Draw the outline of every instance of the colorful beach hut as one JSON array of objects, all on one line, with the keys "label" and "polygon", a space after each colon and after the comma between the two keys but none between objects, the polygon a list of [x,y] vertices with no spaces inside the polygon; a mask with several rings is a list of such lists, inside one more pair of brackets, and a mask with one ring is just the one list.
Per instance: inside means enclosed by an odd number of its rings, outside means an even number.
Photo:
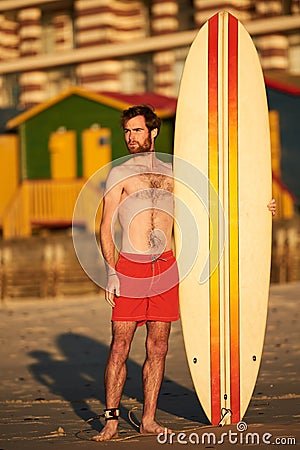
[{"label": "colorful beach hut", "polygon": [[[97,94],[78,87],[73,87],[59,95],[11,119],[7,124],[8,130],[17,130],[17,135],[13,138],[15,150],[6,153],[6,165],[2,164],[0,171],[6,172],[8,164],[14,177],[14,185],[2,202],[2,226],[4,238],[30,235],[34,228],[43,226],[51,227],[70,226],[72,219],[72,214],[77,197],[86,180],[96,171],[113,160],[127,154],[120,126],[120,111],[134,104],[151,104],[163,120],[162,127],[157,143],[160,152],[172,153],[176,100],[156,94],[129,95],[121,94]],[[0,156],[3,160],[4,151]]]}]

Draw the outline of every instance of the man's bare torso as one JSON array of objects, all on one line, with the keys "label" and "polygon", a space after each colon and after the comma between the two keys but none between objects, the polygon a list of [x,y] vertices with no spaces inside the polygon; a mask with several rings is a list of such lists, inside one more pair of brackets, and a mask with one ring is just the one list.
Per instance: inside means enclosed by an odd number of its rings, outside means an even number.
[{"label": "man's bare torso", "polygon": [[171,249],[171,241],[173,222],[173,186],[172,169],[171,165],[158,160],[152,153],[148,155],[139,155],[132,158],[123,164],[114,168],[114,179],[122,183],[122,191],[120,204],[118,210],[118,217],[122,230],[122,252],[158,254]]}]

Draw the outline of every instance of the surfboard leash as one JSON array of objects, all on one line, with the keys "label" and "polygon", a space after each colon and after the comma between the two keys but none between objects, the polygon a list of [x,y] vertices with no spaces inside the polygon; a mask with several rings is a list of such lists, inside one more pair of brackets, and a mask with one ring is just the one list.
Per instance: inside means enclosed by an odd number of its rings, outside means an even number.
[{"label": "surfboard leash", "polygon": [[[101,422],[101,418],[106,418],[105,413],[97,415],[85,420],[81,428],[75,435],[78,439],[88,441],[93,441],[91,437],[86,438],[80,436],[85,432],[84,428],[86,424],[93,422],[94,420],[98,420]],[[157,436],[157,434],[155,433],[144,434],[138,433],[130,436],[120,437],[116,437],[109,440],[112,441],[123,441],[133,439],[140,437]],[[130,409],[127,414],[129,420],[132,425],[138,430],[140,429],[140,424],[135,420],[133,415],[134,411],[140,409],[136,406]],[[173,430],[177,432],[177,433],[182,432],[190,432],[199,429],[199,426],[193,427],[185,429],[179,430]],[[157,421],[158,425],[165,429],[168,427],[165,427]]]},{"label": "surfboard leash", "polygon": [[[87,430],[84,430],[85,425],[92,422],[96,420],[99,420],[101,424],[101,419],[103,418],[106,420],[110,420],[112,417],[107,418],[107,416],[106,411],[102,414],[100,414],[92,417],[84,421],[84,423],[80,430],[76,433],[75,434],[76,437],[81,440],[90,441],[95,441],[90,437],[86,438],[81,435]],[[132,439],[136,439],[138,437],[156,436],[156,434],[144,434],[138,433],[130,436],[120,437],[116,437],[109,440],[110,441],[123,441]],[[135,422],[131,415],[134,409],[138,409],[139,408],[135,407],[128,411],[128,417],[129,421],[133,424],[135,428],[139,429],[139,425]],[[118,416],[119,418],[119,413]]]}]

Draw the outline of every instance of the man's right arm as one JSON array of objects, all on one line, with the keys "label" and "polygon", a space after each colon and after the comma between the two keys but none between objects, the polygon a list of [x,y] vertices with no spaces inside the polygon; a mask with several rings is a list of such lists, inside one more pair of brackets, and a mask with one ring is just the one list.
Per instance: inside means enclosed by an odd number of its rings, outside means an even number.
[{"label": "man's right arm", "polygon": [[106,265],[108,281],[107,282],[105,298],[114,307],[114,293],[119,296],[119,280],[115,270],[115,248],[113,232],[114,234],[114,224],[113,222],[119,205],[121,201],[122,187],[121,182],[112,186],[109,190],[109,185],[103,200],[103,210],[100,228],[100,239],[102,251]]}]

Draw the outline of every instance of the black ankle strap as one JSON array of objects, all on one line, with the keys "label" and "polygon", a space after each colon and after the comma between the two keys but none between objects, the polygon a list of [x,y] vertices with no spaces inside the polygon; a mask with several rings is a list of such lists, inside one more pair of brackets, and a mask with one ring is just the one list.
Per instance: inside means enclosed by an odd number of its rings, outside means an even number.
[{"label": "black ankle strap", "polygon": [[118,419],[120,415],[120,409],[118,408],[108,408],[110,409],[105,409],[104,412],[103,416],[107,422],[108,419],[109,420],[118,420]]}]

